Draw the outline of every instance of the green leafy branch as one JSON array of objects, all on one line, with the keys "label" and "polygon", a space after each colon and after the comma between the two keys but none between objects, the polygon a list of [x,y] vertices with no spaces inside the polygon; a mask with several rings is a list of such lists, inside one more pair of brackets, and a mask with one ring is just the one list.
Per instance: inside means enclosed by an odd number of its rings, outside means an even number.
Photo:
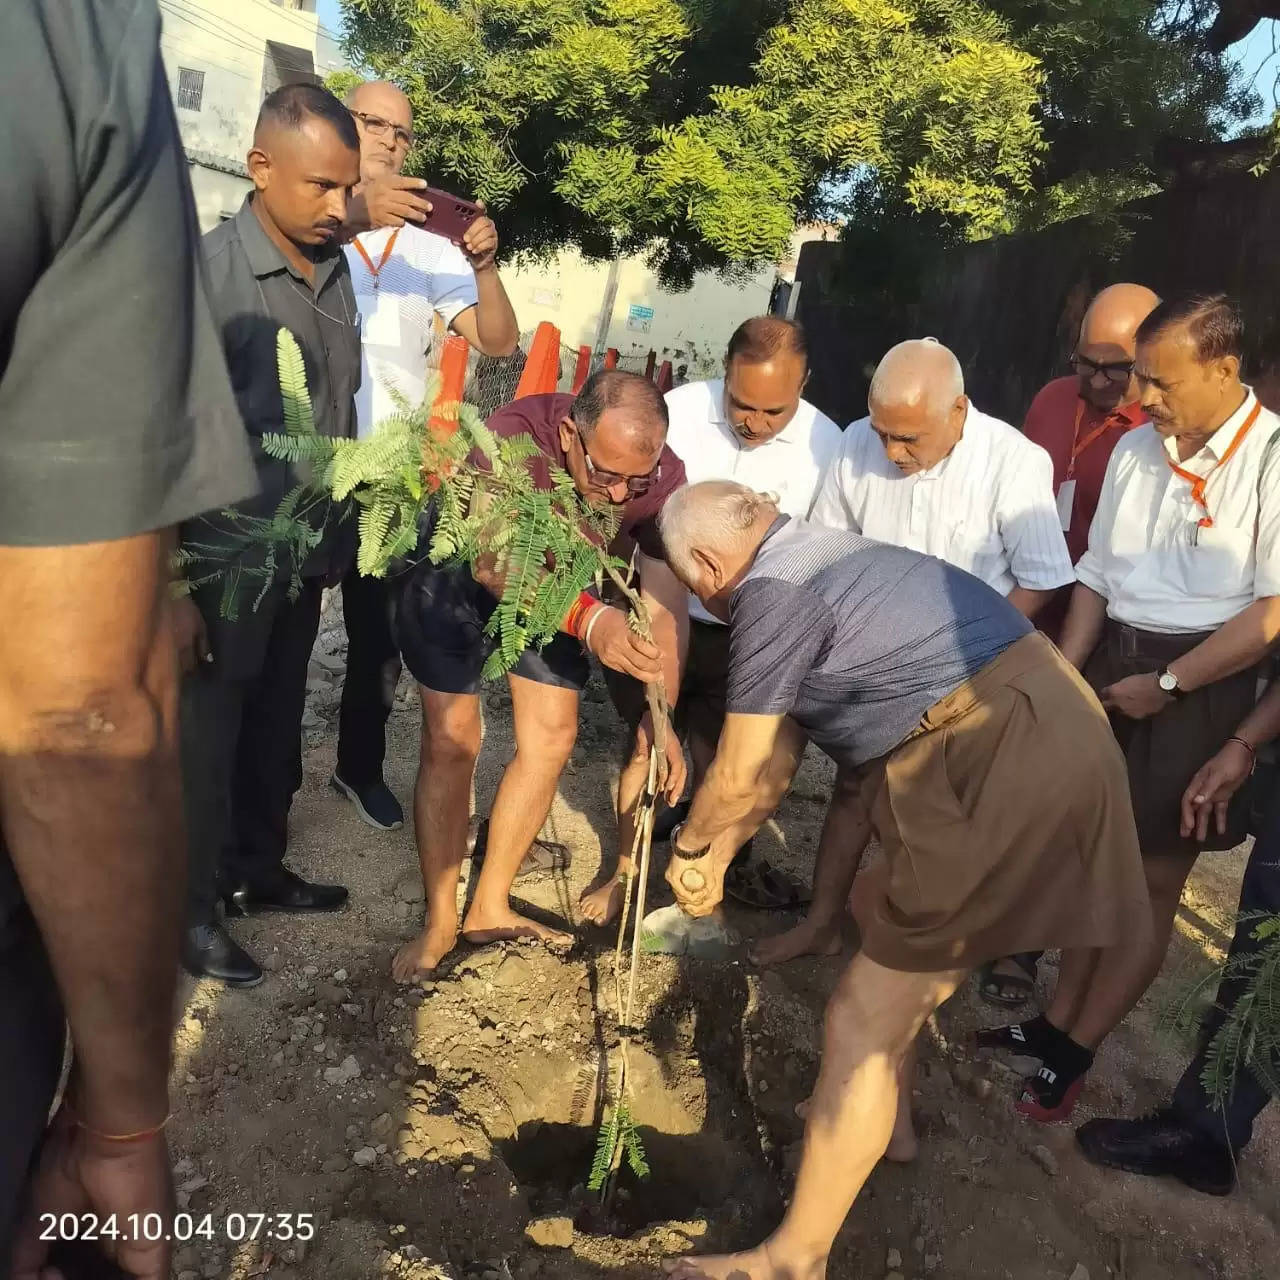
[{"label": "green leafy branch", "polygon": [[[263,451],[290,466],[296,482],[269,519],[228,510],[222,519],[233,534],[226,545],[190,540],[178,554],[178,564],[193,589],[221,581],[221,613],[236,618],[246,583],[256,583],[255,609],[276,581],[287,576],[294,595],[300,590],[302,568],[330,525],[354,518],[358,527],[357,567],[362,574],[382,578],[404,561],[422,552],[435,564],[483,565],[504,583],[487,631],[496,644],[484,672],[491,679],[512,668],[525,648],[550,642],[580,591],[626,569],[607,549],[617,531],[616,517],[584,503],[566,472],[550,463],[530,436],[496,437],[470,404],[433,406],[434,387],[417,407],[393,391],[394,413],[364,440],[335,439],[316,432],[303,359],[293,334],[282,328],[276,337],[283,431],[262,436]],[[529,464],[536,459],[550,470],[550,490],[537,489]]]},{"label": "green leafy branch", "polygon": [[1253,939],[1263,944],[1255,950],[1233,956],[1205,976],[1182,1000],[1173,1020],[1181,1029],[1190,1030],[1200,1022],[1201,996],[1213,983],[1225,984],[1240,993],[1229,1006],[1221,1007],[1222,1020],[1207,1044],[1201,1084],[1217,1109],[1224,1109],[1242,1073],[1249,1072],[1273,1097],[1280,1098],[1280,916],[1257,913],[1242,916],[1236,927],[1249,930]]}]

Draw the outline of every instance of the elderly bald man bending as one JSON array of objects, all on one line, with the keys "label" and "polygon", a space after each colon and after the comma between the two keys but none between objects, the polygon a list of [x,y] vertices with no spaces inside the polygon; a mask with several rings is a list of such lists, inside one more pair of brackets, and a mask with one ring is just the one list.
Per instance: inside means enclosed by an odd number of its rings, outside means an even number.
[{"label": "elderly bald man bending", "polygon": [[826,827],[839,830],[841,808],[865,807],[886,853],[857,954],[840,982],[827,1011],[824,1059],[810,1110],[794,1198],[780,1227],[759,1249],[730,1257],[684,1259],[667,1267],[682,1280],[821,1280],[833,1241],[860,1188],[889,1143],[898,1100],[898,1067],[921,1024],[978,963],[1016,951],[1062,945],[1085,936],[1106,949],[1149,914],[1124,765],[1100,704],[1082,678],[999,592],[951,565],[919,553],[783,517],[769,499],[733,482],[714,481],[685,488],[669,498],[659,521],[670,566],[710,612],[730,624],[727,714],[718,749],[686,823],[673,834],[668,880],[691,915],[714,910],[732,854],[769,815],[784,791],[805,734],[837,763],[840,777]]},{"label": "elderly bald man bending", "polygon": [[[965,395],[963,373],[952,351],[931,339],[907,341],[889,350],[877,369],[869,393],[870,416],[849,426],[813,504],[813,522],[932,555],[982,579],[1029,619],[1062,587],[1075,580],[1054,502],[1049,456],[1009,425],[980,412]],[[812,904],[804,920],[792,929],[756,945],[752,956],[761,964],[783,963],[806,954],[834,954],[839,951],[842,923],[868,830],[863,820],[861,842],[847,829],[823,834],[817,857]]]}]

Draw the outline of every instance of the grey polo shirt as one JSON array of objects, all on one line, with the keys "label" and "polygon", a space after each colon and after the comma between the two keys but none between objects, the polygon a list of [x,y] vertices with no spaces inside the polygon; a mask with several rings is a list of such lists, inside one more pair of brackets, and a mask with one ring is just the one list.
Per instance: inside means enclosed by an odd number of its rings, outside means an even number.
[{"label": "grey polo shirt", "polygon": [[[173,525],[212,506],[251,495],[256,482],[209,306],[192,195],[159,49],[160,20],[154,0],[24,0],[0,5],[0,80],[11,105],[0,128],[0,167],[7,179],[0,207],[0,490],[0,545],[60,546],[117,539]],[[17,915],[21,893],[0,839],[0,944]],[[22,618],[4,618],[0,626],[21,626]]]},{"label": "grey polo shirt", "polygon": [[791,715],[822,750],[842,766],[853,767],[879,757],[906,740],[925,712],[1032,629],[1030,623],[1000,594],[967,572],[920,553],[780,516],[771,529],[747,575],[732,595],[727,709],[729,713]]},{"label": "grey polo shirt", "polygon": [[[345,254],[336,242],[317,255],[313,284],[294,268],[268,236],[254,211],[250,194],[235,217],[208,233],[202,240],[212,298],[235,394],[250,442],[259,481],[259,497],[236,508],[244,514],[269,518],[285,495],[306,477],[298,469],[265,453],[260,440],[265,433],[283,431],[283,408],[277,368],[277,334],[281,327],[291,330],[303,354],[316,431],[325,436],[354,439],[356,432],[354,397],[361,377],[360,319]],[[321,576],[342,569],[355,551],[352,533],[329,519],[325,540],[303,567],[304,576]],[[225,546],[238,535],[216,512],[184,528],[184,540],[212,547]],[[332,515],[325,507],[313,513],[316,520]],[[288,563],[280,563],[281,577],[288,575]]]}]

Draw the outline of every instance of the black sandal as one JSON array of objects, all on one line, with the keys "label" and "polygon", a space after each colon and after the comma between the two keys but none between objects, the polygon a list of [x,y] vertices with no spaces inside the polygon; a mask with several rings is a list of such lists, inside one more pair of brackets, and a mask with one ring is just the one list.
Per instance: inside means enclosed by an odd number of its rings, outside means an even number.
[{"label": "black sandal", "polygon": [[995,973],[995,965],[1003,962],[999,960],[981,966],[978,972],[981,999],[990,1005],[1006,1008],[1017,1008],[1028,1002],[1034,995],[1036,989],[1037,969],[1040,953],[1034,952],[1016,953],[1006,958],[1023,970],[1022,974]]},{"label": "black sandal", "polygon": [[[531,877],[567,871],[571,863],[571,854],[564,844],[537,838],[533,843],[522,861],[514,879],[518,882]],[[489,820],[473,817],[468,828],[467,853],[476,864],[483,862],[487,848]]]},{"label": "black sandal", "polygon": [[726,895],[743,905],[758,910],[795,910],[805,906],[808,900],[803,888],[788,876],[770,865],[766,860],[760,859],[732,865],[725,874],[724,886]]}]

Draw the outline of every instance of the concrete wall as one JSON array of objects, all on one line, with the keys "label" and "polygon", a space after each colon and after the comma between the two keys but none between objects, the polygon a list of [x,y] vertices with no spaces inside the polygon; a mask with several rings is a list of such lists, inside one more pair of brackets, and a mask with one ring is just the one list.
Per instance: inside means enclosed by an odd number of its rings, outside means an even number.
[{"label": "concrete wall", "polygon": [[[662,288],[642,257],[619,262],[616,292],[604,346],[617,348],[623,356],[647,353],[651,348],[675,364],[688,363],[692,372],[717,368],[730,334],[744,318],[767,311],[776,273],[771,269],[760,273],[740,288],[712,274],[700,276],[688,292],[670,293]],[[594,346],[608,289],[609,263],[589,263],[574,251],[567,251],[548,263],[502,270],[523,331],[545,320],[559,327],[566,346]]]},{"label": "concrete wall", "polygon": [[[292,0],[284,5],[265,0],[160,0],[163,31],[161,47],[187,155],[209,163],[193,163],[192,177],[203,230],[217,224],[221,215],[238,208],[248,182],[233,175],[242,169],[267,81],[298,79],[311,74],[322,76],[343,64],[337,46],[318,24],[314,0]],[[203,72],[203,87],[198,110],[182,105],[178,92],[182,69]]]},{"label": "concrete wall", "polygon": [[1280,402],[1280,310],[1276,302],[1276,283],[1280,278],[1280,171],[1258,178],[1242,172],[1184,185],[1129,207],[1123,220],[1130,237],[1110,256],[1100,248],[1098,235],[1084,222],[1065,223],[1039,234],[993,240],[951,252],[928,270],[918,300],[895,306],[858,306],[859,264],[847,258],[839,244],[807,244],[800,255],[798,315],[809,331],[814,370],[808,396],[843,424],[863,414],[870,371],[887,348],[903,338],[933,335],[953,348],[965,367],[968,387],[980,407],[1019,423],[1037,388],[1065,371],[1085,307],[1098,289],[1122,279],[1145,283],[1166,297],[1193,292],[1228,292],[1243,306],[1248,348],[1245,372],[1272,406]]}]

